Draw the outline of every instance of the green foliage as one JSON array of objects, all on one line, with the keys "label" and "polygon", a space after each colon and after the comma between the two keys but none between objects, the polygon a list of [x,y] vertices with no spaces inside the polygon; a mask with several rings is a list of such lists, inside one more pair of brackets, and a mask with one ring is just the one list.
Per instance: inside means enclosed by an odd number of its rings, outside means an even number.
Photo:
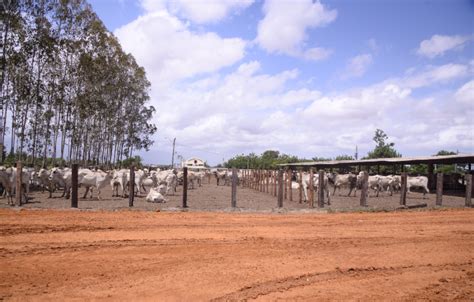
[{"label": "green foliage", "polygon": [[352,156],[348,155],[338,155],[340,156],[336,156],[335,160],[354,160],[354,158]]},{"label": "green foliage", "polygon": [[375,132],[373,139],[376,144],[376,146],[374,150],[369,152],[367,156],[363,159],[384,158],[402,157],[401,156],[401,154],[397,152],[394,148],[394,142],[388,143],[385,141],[389,138],[388,137],[384,132],[383,130],[379,129],[378,128]]},{"label": "green foliage", "polygon": [[[435,171],[435,173],[440,173],[449,174],[454,173],[460,170],[462,171],[464,169],[461,167],[455,167],[457,166],[453,164],[451,165],[437,165]],[[434,156],[456,155],[458,153],[451,151],[441,150],[437,152],[438,153]]]},{"label": "green foliage", "polygon": [[248,168],[253,169],[277,169],[279,164],[289,163],[303,161],[294,156],[281,154],[277,151],[271,150],[267,150],[259,156],[254,153],[251,153],[247,155],[242,154],[234,157],[228,160],[224,165],[226,168],[230,168],[235,167],[235,168],[244,169]]},{"label": "green foliage", "polygon": [[407,168],[407,172],[412,175],[426,175],[428,172],[428,168],[426,164],[419,164],[415,165],[411,165],[408,167]]},{"label": "green foliage", "polygon": [[440,156],[451,155],[455,155],[458,153],[451,151],[441,150],[434,156]]},{"label": "green foliage", "polygon": [[311,158],[312,161],[328,161],[332,160],[331,158],[327,158],[315,156],[316,157]]},{"label": "green foliage", "polygon": [[[135,150],[144,149],[148,150],[153,143],[152,136],[157,129],[151,122],[155,109],[148,105],[150,85],[143,67],[139,66],[133,56],[124,52],[116,37],[108,31],[86,0],[43,0],[39,1],[6,1],[1,13],[5,33],[2,37],[2,71],[0,95],[5,113],[9,118],[10,124],[11,149],[22,157],[15,156],[30,165],[54,165],[63,163],[65,159],[87,165],[108,164],[131,156]],[[9,157],[8,162],[12,162],[15,158]]]},{"label": "green foliage", "polygon": [[130,157],[118,163],[121,167],[126,168],[130,168],[133,164],[138,170],[138,168],[142,168],[142,160],[140,156],[133,156],[135,157]]}]

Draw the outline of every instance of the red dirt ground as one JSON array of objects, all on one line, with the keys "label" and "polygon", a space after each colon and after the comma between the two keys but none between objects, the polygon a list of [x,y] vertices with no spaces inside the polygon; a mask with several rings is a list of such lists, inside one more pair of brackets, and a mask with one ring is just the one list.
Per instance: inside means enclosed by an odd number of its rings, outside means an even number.
[{"label": "red dirt ground", "polygon": [[173,213],[133,211],[27,210],[0,209],[0,300],[165,300],[169,301],[224,300],[380,300],[449,300],[472,301],[474,294],[474,210],[468,209],[380,213],[342,213],[334,214],[312,213],[282,214],[178,212]]}]

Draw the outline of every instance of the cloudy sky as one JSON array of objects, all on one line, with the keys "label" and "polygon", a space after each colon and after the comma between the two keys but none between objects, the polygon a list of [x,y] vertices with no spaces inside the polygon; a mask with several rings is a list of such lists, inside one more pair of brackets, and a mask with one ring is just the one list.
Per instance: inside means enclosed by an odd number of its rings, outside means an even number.
[{"label": "cloudy sky", "polygon": [[258,154],[269,149],[303,157],[333,157],[343,154],[354,155],[356,144],[362,157],[375,146],[372,140],[376,128],[383,129],[404,156],[431,155],[442,149],[474,154],[474,3],[470,1],[400,1],[390,0],[380,1],[226,0],[136,0],[92,0],[91,4],[106,26],[117,36],[126,52],[130,52],[145,69],[152,84],[151,103],[158,110],[154,118],[158,129],[152,151],[141,153],[147,163],[171,163],[171,139],[177,138],[176,152],[185,158],[198,156],[215,165],[237,154],[254,152]]}]

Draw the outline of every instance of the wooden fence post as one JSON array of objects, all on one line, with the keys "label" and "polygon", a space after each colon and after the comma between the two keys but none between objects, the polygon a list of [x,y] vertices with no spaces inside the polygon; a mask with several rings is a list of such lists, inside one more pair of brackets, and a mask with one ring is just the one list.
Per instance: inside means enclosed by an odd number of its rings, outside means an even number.
[{"label": "wooden fence post", "polygon": [[232,184],[231,201],[231,207],[235,208],[236,206],[237,200],[236,196],[237,188],[237,173],[236,168],[232,168]]},{"label": "wooden fence post", "polygon": [[467,207],[471,207],[472,205],[471,199],[472,191],[472,176],[471,174],[467,174],[465,175],[466,187],[466,191],[465,206]]},{"label": "wooden fence post", "polygon": [[265,177],[266,185],[266,192],[268,195],[269,191],[269,174],[270,170],[267,170],[266,173]]},{"label": "wooden fence post", "polygon": [[318,195],[318,204],[320,208],[323,208],[324,206],[324,170],[319,170],[319,174]]},{"label": "wooden fence post", "polygon": [[16,182],[15,186],[16,186],[15,205],[17,206],[21,206],[22,204],[22,193],[21,195],[22,187],[22,162],[20,161],[19,160],[16,164]]},{"label": "wooden fence post", "polygon": [[298,172],[299,176],[298,182],[299,184],[299,203],[302,203],[303,188],[302,187],[302,171],[300,168]]},{"label": "wooden fence post", "polygon": [[287,200],[288,198],[288,188],[287,184],[288,180],[288,175],[287,171],[284,171],[283,173],[284,179],[283,183],[284,191],[284,199]]},{"label": "wooden fence post", "polygon": [[280,169],[278,171],[278,193],[277,204],[279,208],[283,207],[283,171],[284,170]]},{"label": "wooden fence post", "polygon": [[187,198],[188,180],[188,169],[189,168],[185,167],[183,169],[183,191],[182,202],[182,206],[183,208],[187,208]]},{"label": "wooden fence post", "polygon": [[360,201],[360,206],[365,207],[367,206],[368,185],[368,172],[366,171],[364,171],[362,181],[362,185]]},{"label": "wooden fence post", "polygon": [[443,173],[437,173],[436,198],[436,206],[442,206],[443,185]]},{"label": "wooden fence post", "polygon": [[401,175],[401,183],[400,200],[400,205],[406,206],[407,187],[407,172],[402,172]]},{"label": "wooden fence post", "polygon": [[314,207],[314,181],[313,183],[314,173],[313,168],[310,168],[310,172],[309,189],[310,193],[309,200],[309,207],[312,208]]},{"label": "wooden fence post", "polygon": [[71,207],[73,208],[77,208],[78,206],[78,164],[76,163],[74,164],[72,164],[72,170],[71,183],[72,187],[71,198]]},{"label": "wooden fence post", "polygon": [[288,184],[289,196],[289,200],[292,201],[293,201],[292,182],[292,170],[291,167],[288,171]]},{"label": "wooden fence post", "polygon": [[277,172],[275,169],[273,172],[273,177],[272,175],[273,181],[273,196],[277,196]]},{"label": "wooden fence post", "polygon": [[[134,193],[135,185],[135,167],[133,164],[130,168],[130,172],[129,189],[129,207],[133,207],[134,205],[134,201],[135,191]],[[140,189],[139,187],[138,190]]]}]

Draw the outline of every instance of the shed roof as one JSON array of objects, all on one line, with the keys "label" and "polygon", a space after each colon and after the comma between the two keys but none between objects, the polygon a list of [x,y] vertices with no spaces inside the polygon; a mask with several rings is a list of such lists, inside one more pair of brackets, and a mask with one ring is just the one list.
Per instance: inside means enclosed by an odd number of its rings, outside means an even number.
[{"label": "shed roof", "polygon": [[294,163],[280,164],[280,166],[293,167],[342,167],[364,165],[362,166],[385,165],[410,164],[465,164],[474,163],[474,154],[460,154],[456,155],[435,156],[419,157],[383,158],[358,160],[341,160],[321,161],[317,161]]}]

